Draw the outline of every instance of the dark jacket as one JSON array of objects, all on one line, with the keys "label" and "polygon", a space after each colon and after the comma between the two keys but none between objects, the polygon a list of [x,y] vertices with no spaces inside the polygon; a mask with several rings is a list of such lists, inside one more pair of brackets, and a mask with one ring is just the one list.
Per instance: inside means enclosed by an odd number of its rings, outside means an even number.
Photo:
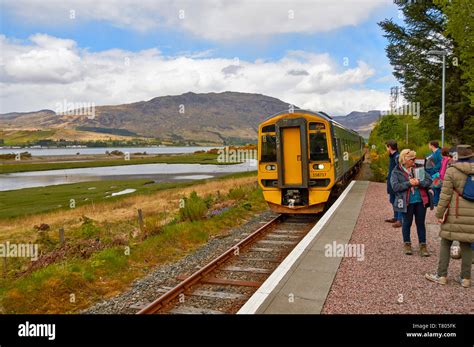
[{"label": "dark jacket", "polygon": [[445,178],[443,182],[440,198],[436,213],[436,218],[442,218],[446,210],[449,209],[447,218],[444,224],[441,225],[441,229],[440,236],[446,239],[474,243],[474,203],[464,199],[458,193],[462,194],[467,176],[474,173],[474,162],[468,162],[464,161],[455,163],[446,170]]},{"label": "dark jacket", "polygon": [[390,194],[395,194],[391,186],[390,180],[391,178],[392,170],[398,165],[399,153],[400,152],[396,151],[395,152],[389,155],[389,166],[387,178],[387,193]]},{"label": "dark jacket", "polygon": [[[403,170],[399,164],[393,169],[391,177],[391,186],[395,194],[395,199],[393,203],[394,209],[396,211],[406,213],[409,200],[409,192],[411,187],[412,187],[409,181],[409,175]],[[428,194],[427,189],[429,189],[432,183],[432,179],[425,169],[425,179],[421,181],[418,187],[425,207],[428,207],[430,203]]]}]

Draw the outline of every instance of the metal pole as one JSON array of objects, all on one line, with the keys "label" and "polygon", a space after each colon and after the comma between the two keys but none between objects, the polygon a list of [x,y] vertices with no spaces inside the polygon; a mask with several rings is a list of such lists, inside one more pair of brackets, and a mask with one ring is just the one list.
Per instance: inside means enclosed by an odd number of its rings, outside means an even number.
[{"label": "metal pole", "polygon": [[444,123],[442,129],[442,142],[441,146],[444,147],[444,131],[446,122],[445,105],[445,66],[446,54],[443,54],[443,62],[442,81],[442,112],[444,120]]},{"label": "metal pole", "polygon": [[406,125],[406,143],[408,146],[408,122]]}]

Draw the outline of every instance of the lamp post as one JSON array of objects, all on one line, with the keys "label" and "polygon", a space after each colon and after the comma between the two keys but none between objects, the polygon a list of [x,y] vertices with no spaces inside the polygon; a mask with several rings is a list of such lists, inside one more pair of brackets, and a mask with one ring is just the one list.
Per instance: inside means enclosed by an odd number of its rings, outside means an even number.
[{"label": "lamp post", "polygon": [[441,146],[444,147],[444,140],[445,118],[445,64],[447,52],[446,51],[436,50],[431,50],[426,53],[433,55],[441,55],[442,57],[443,66],[442,71],[442,112],[440,116],[440,123],[439,125],[442,131],[442,141]]}]

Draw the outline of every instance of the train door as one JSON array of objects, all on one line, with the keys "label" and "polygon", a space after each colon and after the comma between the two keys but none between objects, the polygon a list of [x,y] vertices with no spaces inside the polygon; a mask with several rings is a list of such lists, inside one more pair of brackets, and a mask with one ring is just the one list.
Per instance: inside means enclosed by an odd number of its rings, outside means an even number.
[{"label": "train door", "polygon": [[286,185],[302,185],[302,165],[301,140],[300,127],[288,127],[281,129],[281,138],[283,150],[283,165],[285,169],[283,173],[283,183]]},{"label": "train door", "polygon": [[284,118],[279,120],[276,124],[277,155],[278,177],[278,187],[282,189],[307,189],[309,173],[308,166],[309,162],[308,154],[307,131],[307,123],[305,118]]}]

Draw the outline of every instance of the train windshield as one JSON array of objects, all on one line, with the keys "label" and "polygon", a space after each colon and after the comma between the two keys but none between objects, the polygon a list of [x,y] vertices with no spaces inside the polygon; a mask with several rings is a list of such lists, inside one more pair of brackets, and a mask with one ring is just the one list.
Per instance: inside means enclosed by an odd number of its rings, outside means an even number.
[{"label": "train windshield", "polygon": [[329,159],[328,149],[326,137],[326,134],[322,132],[315,133],[310,133],[310,161],[328,161]]},{"label": "train windshield", "polygon": [[261,141],[261,162],[275,162],[277,161],[276,154],[276,136],[274,135],[263,135]]}]

